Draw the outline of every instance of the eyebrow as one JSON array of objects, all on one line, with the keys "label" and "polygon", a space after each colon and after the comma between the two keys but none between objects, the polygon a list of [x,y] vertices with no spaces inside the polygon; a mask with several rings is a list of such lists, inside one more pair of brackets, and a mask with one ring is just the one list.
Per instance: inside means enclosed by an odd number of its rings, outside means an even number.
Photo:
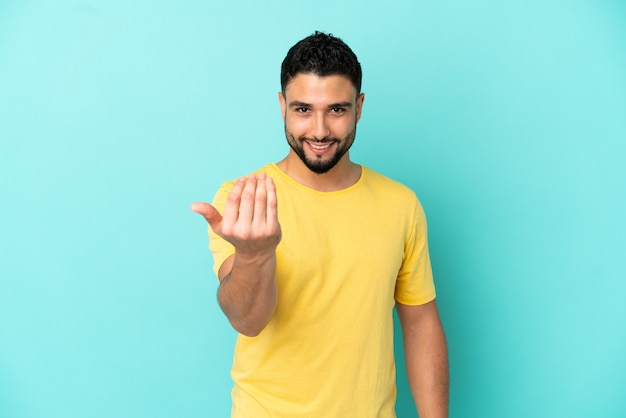
[{"label": "eyebrow", "polygon": [[[345,102],[340,102],[331,104],[326,107],[329,108],[336,108],[334,107],[350,108],[352,107],[352,103],[347,101]],[[289,103],[289,107],[291,108],[298,107],[312,107],[312,105],[308,103],[297,101],[293,101]]]}]

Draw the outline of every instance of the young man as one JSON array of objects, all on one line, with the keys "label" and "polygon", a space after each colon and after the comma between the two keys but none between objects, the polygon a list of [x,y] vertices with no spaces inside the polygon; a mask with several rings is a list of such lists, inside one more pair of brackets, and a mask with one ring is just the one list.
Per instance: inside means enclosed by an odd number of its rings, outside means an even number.
[{"label": "young man", "polygon": [[204,216],[210,225],[210,244],[220,282],[218,300],[231,325],[240,333],[236,345],[232,373],[234,383],[232,416],[250,418],[275,417],[395,417],[396,394],[392,311],[395,305],[401,322],[409,383],[421,418],[448,416],[448,374],[446,342],[437,309],[428,250],[425,215],[414,193],[406,187],[350,160],[349,154],[363,106],[360,64],[351,49],[337,37],[317,32],[292,46],[282,65],[280,103],[290,153],[281,161],[264,167],[253,174],[222,185],[212,204],[194,203],[191,209]]}]

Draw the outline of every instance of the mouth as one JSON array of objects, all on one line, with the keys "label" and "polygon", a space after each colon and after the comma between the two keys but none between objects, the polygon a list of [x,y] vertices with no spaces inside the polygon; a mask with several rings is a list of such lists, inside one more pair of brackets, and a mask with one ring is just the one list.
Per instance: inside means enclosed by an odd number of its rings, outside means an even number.
[{"label": "mouth", "polygon": [[321,155],[327,153],[335,142],[334,141],[321,143],[317,142],[305,141],[311,151],[318,155]]}]

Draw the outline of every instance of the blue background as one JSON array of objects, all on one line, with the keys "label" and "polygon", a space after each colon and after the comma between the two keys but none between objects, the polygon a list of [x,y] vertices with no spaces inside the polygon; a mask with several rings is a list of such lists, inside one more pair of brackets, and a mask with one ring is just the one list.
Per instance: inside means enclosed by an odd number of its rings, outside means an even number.
[{"label": "blue background", "polygon": [[[1,1],[0,7],[0,417],[225,417],[230,409],[230,365],[235,335],[218,308],[204,221],[187,208],[195,200],[210,200],[220,183],[282,158],[287,152],[277,99],[280,63],[290,45],[319,28],[342,37],[356,52],[364,68],[365,105],[352,158],[407,184],[418,193],[429,217],[431,251],[442,318],[448,335],[451,367],[451,417],[626,417],[626,254],[626,3],[617,0],[443,1],[334,2],[98,1]],[[415,416],[404,374],[399,370],[398,417]]]}]

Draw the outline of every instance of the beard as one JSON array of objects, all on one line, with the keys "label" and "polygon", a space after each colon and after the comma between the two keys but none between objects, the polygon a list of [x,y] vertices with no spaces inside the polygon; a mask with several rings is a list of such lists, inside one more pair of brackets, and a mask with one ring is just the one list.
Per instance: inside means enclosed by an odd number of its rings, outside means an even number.
[{"label": "beard", "polygon": [[[318,174],[322,174],[327,172],[333,168],[349,150],[354,141],[356,133],[356,123],[355,126],[344,138],[332,137],[326,137],[320,140],[315,139],[304,136],[299,137],[296,139],[294,135],[285,128],[285,135],[288,143],[291,148],[298,156],[308,169]],[[315,143],[322,144],[336,142],[336,151],[330,156],[324,155],[317,155],[311,158],[306,155],[304,148],[304,141],[309,141]]]}]

